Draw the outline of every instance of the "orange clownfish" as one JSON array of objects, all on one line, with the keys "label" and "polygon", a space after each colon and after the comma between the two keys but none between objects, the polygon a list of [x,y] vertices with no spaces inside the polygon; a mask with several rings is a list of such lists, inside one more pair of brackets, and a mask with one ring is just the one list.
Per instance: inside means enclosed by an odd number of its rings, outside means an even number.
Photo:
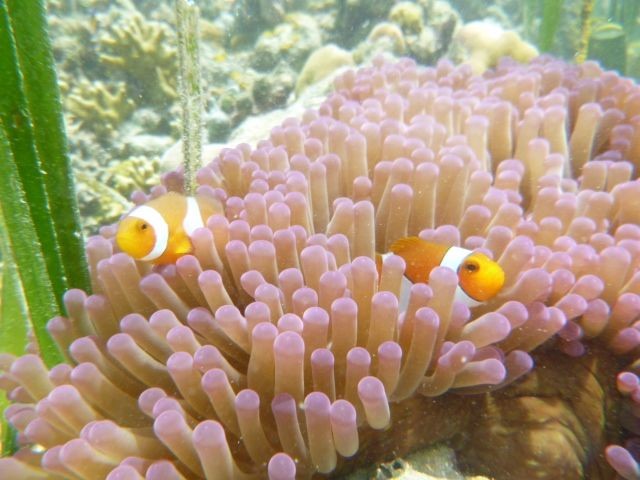
[{"label": "orange clownfish", "polygon": [[458,274],[459,282],[456,291],[455,299],[464,303],[470,307],[475,307],[497,295],[503,286],[505,279],[504,272],[498,263],[481,253],[468,250],[463,248],[432,243],[414,236],[400,239],[392,244],[389,253],[379,256],[379,267],[388,255],[395,254],[403,258],[406,264],[401,294],[400,306],[406,308],[410,288],[415,282],[427,283],[431,271],[438,266],[448,267]]},{"label": "orange clownfish", "polygon": [[136,207],[120,221],[116,237],[117,243],[121,250],[137,260],[148,261],[157,264],[173,263],[180,257],[191,252],[193,248],[190,237],[194,230],[203,226],[207,219],[214,214],[224,212],[221,203],[213,197],[205,195],[185,196],[172,191],[151,200],[144,204]]}]

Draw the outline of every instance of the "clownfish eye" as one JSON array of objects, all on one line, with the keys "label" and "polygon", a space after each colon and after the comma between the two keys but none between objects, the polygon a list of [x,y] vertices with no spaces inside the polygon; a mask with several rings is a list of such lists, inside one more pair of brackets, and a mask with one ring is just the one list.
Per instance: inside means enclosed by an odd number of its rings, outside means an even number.
[{"label": "clownfish eye", "polygon": [[147,223],[143,223],[139,226],[140,230],[144,231],[148,229],[149,225]]},{"label": "clownfish eye", "polygon": [[478,271],[479,269],[479,265],[474,261],[467,261],[469,262],[465,262],[463,266],[465,270],[472,273]]}]

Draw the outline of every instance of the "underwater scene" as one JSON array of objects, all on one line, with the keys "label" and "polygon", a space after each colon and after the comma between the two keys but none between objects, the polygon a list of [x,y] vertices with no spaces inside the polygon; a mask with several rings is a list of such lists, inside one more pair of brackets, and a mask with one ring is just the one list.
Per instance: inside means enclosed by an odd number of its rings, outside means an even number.
[{"label": "underwater scene", "polygon": [[640,0],[0,0],[0,412],[0,480],[225,480],[364,479],[445,480],[640,480],[640,69]]}]

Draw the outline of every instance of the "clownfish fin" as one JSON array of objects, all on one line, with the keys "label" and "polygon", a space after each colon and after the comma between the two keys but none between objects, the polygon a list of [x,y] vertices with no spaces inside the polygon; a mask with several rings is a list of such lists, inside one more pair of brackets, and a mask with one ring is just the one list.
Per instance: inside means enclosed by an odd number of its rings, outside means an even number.
[{"label": "clownfish fin", "polygon": [[400,255],[402,252],[411,251],[421,248],[422,244],[426,242],[416,236],[411,236],[398,239],[392,243],[389,250],[395,254]]},{"label": "clownfish fin", "polygon": [[189,238],[185,235],[183,239],[180,240],[177,244],[175,248],[175,254],[180,255],[182,255],[187,254],[191,252],[193,248],[192,244]]},{"label": "clownfish fin", "polygon": [[423,240],[416,236],[412,236],[396,240],[390,247],[390,251],[404,259],[406,263],[405,274],[413,283],[427,283],[430,273],[435,267],[439,266],[441,261],[449,247],[433,243]]}]

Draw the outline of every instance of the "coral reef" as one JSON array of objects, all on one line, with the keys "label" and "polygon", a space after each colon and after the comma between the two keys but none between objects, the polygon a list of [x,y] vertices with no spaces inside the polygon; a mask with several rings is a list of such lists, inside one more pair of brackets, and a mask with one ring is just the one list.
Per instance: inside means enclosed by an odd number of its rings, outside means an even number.
[{"label": "coral reef", "polygon": [[407,47],[403,33],[400,27],[393,23],[389,22],[380,22],[371,31],[365,41],[360,43],[356,48],[354,52],[355,60],[359,63],[363,63],[371,57],[381,52],[385,52],[390,53],[394,56],[401,56],[406,53]]},{"label": "coral reef", "polygon": [[[78,187],[84,226],[87,233],[94,234],[99,226],[116,219],[129,207],[127,182],[112,182],[119,163],[126,162],[121,170],[126,170],[129,158],[145,156],[149,158],[134,176],[144,175],[153,178],[157,176],[157,158],[173,141],[166,142],[166,135],[170,134],[173,117],[167,114],[169,104],[174,102],[175,64],[172,30],[169,25],[141,14],[137,9],[145,7],[139,2],[135,5],[129,1],[109,2],[89,0],[51,4],[49,24],[52,32],[54,51],[59,67],[59,82],[63,95],[70,135],[71,157],[79,178]],[[159,18],[167,15],[164,8],[156,8],[153,13]],[[125,189],[118,191],[116,185],[121,185]],[[137,188],[148,185],[142,181]]]},{"label": "coral reef", "polygon": [[[223,142],[233,136],[235,129],[251,115],[282,107],[291,99],[294,86],[298,97],[306,86],[318,81],[338,65],[350,63],[350,55],[356,64],[368,62],[379,52],[411,56],[423,63],[432,63],[446,53],[460,18],[447,2],[427,0],[416,2],[351,2],[290,0],[274,2],[245,0],[234,2],[218,1],[202,3],[201,46],[207,142]],[[150,149],[163,143],[152,141],[151,135],[180,137],[180,115],[177,107],[173,13],[170,6],[147,0],[121,0],[114,2],[99,0],[51,1],[50,22],[63,95],[75,97],[66,101],[68,122],[73,126],[70,142],[75,168],[86,173],[96,171],[128,158],[128,148],[123,148],[121,139],[134,131],[150,140]],[[306,63],[312,52],[322,50],[333,44],[348,48],[338,55],[336,50],[320,64],[317,56]],[[136,112],[113,115],[105,105],[116,101],[125,106],[134,101]],[[112,218],[88,217],[84,223],[94,225],[108,222]],[[98,199],[81,183],[84,198]],[[115,192],[104,199],[108,203],[126,192]],[[156,159],[163,151],[153,150],[149,156]],[[94,111],[90,108],[94,98],[98,109]],[[354,18],[362,28],[354,30]],[[149,124],[149,116],[161,118]],[[99,211],[92,207],[82,211]]]},{"label": "coral reef", "polygon": [[365,39],[372,27],[378,22],[384,20],[395,2],[392,0],[384,0],[373,2],[365,0],[337,0],[337,9],[335,19],[335,28],[337,35],[339,45],[347,47],[352,47],[359,42]]},{"label": "coral reef", "polygon": [[360,42],[354,49],[354,58],[358,64],[368,62],[379,53],[386,52],[398,57],[405,55],[416,59],[421,63],[428,64],[433,63],[443,56],[449,49],[454,32],[460,23],[459,15],[448,3],[440,1],[424,1],[419,3],[405,2],[400,2],[393,6],[388,15],[387,21],[378,22],[370,31],[365,41]]},{"label": "coral reef", "polygon": [[176,77],[176,61],[175,36],[172,31],[163,23],[146,20],[140,13],[134,11],[125,17],[111,25],[107,31],[102,33],[99,40],[100,52],[99,56],[100,62],[111,70],[120,72],[126,79],[131,95],[141,98],[142,104],[164,105],[169,101],[177,97],[175,81]]},{"label": "coral reef", "polygon": [[98,230],[105,222],[97,222],[104,219],[108,222],[115,222],[131,207],[131,203],[128,199],[133,192],[142,189],[148,190],[158,183],[159,175],[159,159],[147,156],[139,156],[133,155],[127,155],[127,160],[113,163],[107,167],[93,172],[82,170],[77,173],[79,182],[78,197],[82,216],[85,220],[83,227],[86,233],[90,235]]},{"label": "coral reef", "polygon": [[295,85],[295,74],[290,68],[280,63],[268,76],[264,76],[256,80],[253,85],[252,92],[252,97],[258,111],[267,111],[284,106]]},{"label": "coral reef", "polygon": [[126,85],[122,82],[107,84],[99,81],[91,82],[87,79],[83,79],[74,85],[74,86],[66,97],[66,107],[68,111],[72,129],[82,128],[94,132],[97,138],[103,140],[111,138],[117,131],[118,127],[124,122],[135,109],[134,103],[127,93]]},{"label": "coral reef", "polygon": [[330,75],[338,69],[342,67],[353,66],[354,62],[351,54],[347,51],[333,44],[328,44],[313,51],[306,61],[296,81],[295,92],[297,97],[309,86],[317,83]]},{"label": "coral reef", "polygon": [[101,27],[99,23],[95,18],[87,19],[75,16],[58,16],[52,15],[49,20],[49,27],[53,33],[52,46],[56,61],[61,70],[73,75],[80,76],[96,68],[99,64],[97,57],[94,53],[94,48],[96,44],[96,34]]},{"label": "coral reef", "polygon": [[251,66],[259,71],[269,71],[281,62],[291,67],[294,71],[299,71],[310,53],[322,45],[322,34],[316,21],[308,15],[300,13],[292,13],[286,17],[284,22],[273,29],[265,32],[258,38],[251,54]]},{"label": "coral reef", "polygon": [[134,156],[126,160],[113,165],[106,170],[105,174],[101,179],[102,182],[121,193],[128,198],[137,190],[149,190],[158,183],[159,179],[158,170],[158,164],[157,160],[141,156],[139,157]]},{"label": "coral reef", "polygon": [[[465,469],[497,478],[606,479],[613,474],[601,455],[607,442],[618,442],[621,427],[635,431],[639,382],[634,363],[640,344],[635,322],[640,311],[640,185],[638,181],[640,90],[630,81],[588,62],[578,67],[542,58],[525,67],[505,60],[483,77],[445,61],[424,69],[408,58],[393,64],[377,58],[372,67],[347,71],[336,80],[336,91],[317,109],[287,120],[253,149],[247,143],[225,149],[198,174],[201,191],[225,199],[226,215],[213,216],[191,236],[195,251],[167,267],[151,269],[114,250],[112,227],[106,227],[87,244],[94,294],[71,290],[65,297],[68,316],[51,319],[48,328],[70,361],[47,372],[37,355],[1,356],[2,383],[13,403],[5,414],[17,431],[22,449],[13,457],[0,460],[2,478],[45,478],[52,475],[82,478],[263,478],[282,479],[343,472],[436,442],[450,441]],[[413,286],[407,312],[399,312],[397,298],[405,262],[392,255],[377,273],[373,255],[400,237],[418,234],[424,239],[481,250],[499,261],[508,278],[503,292],[494,300],[472,310],[453,300],[458,277],[445,267],[434,270],[428,283]],[[626,479],[637,466],[630,452],[620,445],[607,448],[608,461]],[[181,173],[171,171],[150,195],[181,189]],[[150,197],[138,192],[133,199],[140,204]]]},{"label": "coral reef", "polygon": [[230,45],[236,47],[243,44],[247,44],[254,41],[261,31],[270,27],[274,27],[282,22],[289,2],[285,0],[270,1],[268,0],[240,0],[233,3],[233,7],[231,13],[235,20],[232,28],[230,32]]},{"label": "coral reef", "polygon": [[91,174],[81,170],[77,172],[78,186],[78,190],[77,194],[80,208],[80,213],[83,219],[83,229],[85,234],[90,235],[104,225],[100,220],[104,219],[108,219],[112,222],[116,221],[130,208],[131,204],[125,196],[110,186],[106,185]]},{"label": "coral reef", "polygon": [[453,57],[457,60],[470,64],[475,73],[480,73],[495,66],[501,57],[510,57],[525,64],[540,54],[536,47],[522,39],[516,31],[503,29],[499,24],[489,20],[469,22],[456,31],[453,48],[454,50]]},{"label": "coral reef", "polygon": [[414,33],[418,33],[422,30],[424,25],[423,12],[421,6],[415,3],[404,1],[394,5],[389,13],[389,19],[400,26],[403,31],[408,31]]}]

